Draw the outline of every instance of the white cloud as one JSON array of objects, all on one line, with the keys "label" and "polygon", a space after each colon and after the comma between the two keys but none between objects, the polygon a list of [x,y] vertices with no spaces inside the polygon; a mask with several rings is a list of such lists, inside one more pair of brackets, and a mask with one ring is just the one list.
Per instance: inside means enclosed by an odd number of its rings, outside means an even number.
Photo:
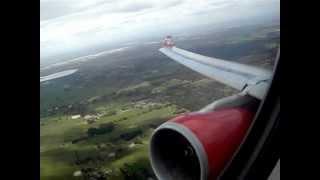
[{"label": "white cloud", "polygon": [[[122,37],[129,36],[133,33],[135,34],[159,31],[162,29],[167,29],[186,26],[193,24],[200,24],[211,23],[221,21],[230,17],[245,16],[249,14],[257,13],[262,10],[277,7],[278,0],[161,0],[89,0],[41,0],[41,16],[43,17],[40,23],[40,38],[41,56],[46,56],[56,52],[79,47],[86,43],[90,43],[115,40]],[[262,9],[254,9],[257,5]]]}]

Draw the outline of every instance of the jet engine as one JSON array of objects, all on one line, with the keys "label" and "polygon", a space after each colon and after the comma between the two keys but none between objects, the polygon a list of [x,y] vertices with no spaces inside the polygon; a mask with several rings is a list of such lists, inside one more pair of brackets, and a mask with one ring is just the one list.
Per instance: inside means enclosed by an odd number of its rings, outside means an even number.
[{"label": "jet engine", "polygon": [[156,175],[159,180],[199,180],[216,179],[222,171],[242,141],[250,125],[255,112],[243,107],[231,107],[229,108],[223,108],[207,112],[196,112],[183,114],[166,122],[158,127],[154,132],[151,138],[150,145],[150,158],[152,167]]}]

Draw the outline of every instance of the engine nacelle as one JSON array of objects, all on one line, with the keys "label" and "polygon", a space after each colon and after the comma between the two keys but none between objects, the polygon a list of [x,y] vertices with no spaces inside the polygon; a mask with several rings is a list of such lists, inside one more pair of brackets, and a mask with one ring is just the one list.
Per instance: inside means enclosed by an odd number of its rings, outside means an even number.
[{"label": "engine nacelle", "polygon": [[244,108],[230,108],[207,112],[197,112],[181,115],[163,124],[156,129],[151,138],[150,147],[150,157],[152,167],[156,175],[159,180],[199,180],[216,179],[231,158],[237,148],[240,144],[246,133],[253,119],[254,113]]}]

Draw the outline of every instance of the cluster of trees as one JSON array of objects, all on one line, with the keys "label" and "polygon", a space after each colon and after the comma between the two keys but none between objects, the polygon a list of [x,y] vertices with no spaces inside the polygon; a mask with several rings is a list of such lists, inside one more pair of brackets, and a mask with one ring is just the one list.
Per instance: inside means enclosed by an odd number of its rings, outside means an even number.
[{"label": "cluster of trees", "polygon": [[128,141],[136,137],[137,136],[142,134],[144,132],[140,129],[136,129],[122,134],[121,133],[120,138],[125,140]]},{"label": "cluster of trees", "polygon": [[94,128],[89,128],[87,131],[88,138],[89,137],[90,137],[103,134],[109,133],[113,131],[115,127],[115,124],[114,124],[110,122],[111,123],[107,123],[99,125],[99,127],[98,128],[92,127]]},{"label": "cluster of trees", "polygon": [[135,163],[130,165],[130,164],[125,163],[123,167],[121,169],[120,167],[120,172],[123,174],[124,180],[146,180],[151,177],[152,178],[155,176],[145,167],[139,164]]},{"label": "cluster of trees", "polygon": [[102,171],[96,168],[88,167],[86,168],[82,168],[81,171],[84,179],[87,180],[107,180],[108,178],[107,179],[107,174],[106,174]]},{"label": "cluster of trees", "polygon": [[41,112],[42,117],[50,116],[60,114],[70,115],[73,114],[79,114],[83,116],[87,114],[94,113],[95,113],[94,111],[88,108],[88,104],[86,103],[81,102],[79,103],[75,103],[71,105],[62,105],[58,106],[50,105],[51,108],[47,109],[45,112]]},{"label": "cluster of trees", "polygon": [[70,142],[73,144],[75,144],[81,141],[83,141],[89,138],[86,136],[82,137],[80,137],[75,139]]},{"label": "cluster of trees", "polygon": [[105,115],[106,116],[112,116],[117,114],[118,113],[114,110],[112,110],[108,111]]},{"label": "cluster of trees", "polygon": [[134,96],[148,93],[150,90],[150,84],[145,82],[146,83],[142,83],[137,85],[133,87],[129,87],[124,89],[119,90],[117,93],[118,96]]},{"label": "cluster of trees", "polygon": [[118,122],[127,120],[129,118],[127,117],[123,117],[119,119],[113,122]]},{"label": "cluster of trees", "polygon": [[149,127],[154,129],[161,125],[163,123],[172,118],[170,117],[165,117],[163,118],[157,117],[149,120],[152,122],[154,122],[148,125]]},{"label": "cluster of trees", "polygon": [[[155,179],[155,177],[151,169],[144,164],[146,163],[142,163],[136,162],[135,163],[129,164],[126,163],[120,168],[119,169],[122,175],[124,180],[149,180],[149,178]],[[110,177],[110,171],[109,173],[102,170],[96,166],[82,166],[82,164],[86,164],[90,162],[90,161],[93,162],[99,160],[99,158],[92,158],[88,157],[84,159],[80,160],[76,152],[76,160],[75,164],[81,167],[81,172],[83,179],[88,180],[108,180]]]}]

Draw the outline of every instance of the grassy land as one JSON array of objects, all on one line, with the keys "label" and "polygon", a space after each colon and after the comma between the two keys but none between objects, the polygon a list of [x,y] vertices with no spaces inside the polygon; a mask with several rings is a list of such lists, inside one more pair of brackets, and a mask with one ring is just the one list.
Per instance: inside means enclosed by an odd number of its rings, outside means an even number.
[{"label": "grassy land", "polygon": [[[121,179],[122,175],[119,170],[125,163],[129,164],[138,162],[147,163],[148,139],[152,131],[151,123],[159,124],[176,113],[176,108],[173,104],[169,106],[161,105],[155,109],[147,104],[142,108],[136,108],[132,105],[122,106],[112,105],[114,106],[107,106],[109,111],[117,110],[115,115],[107,116],[103,116],[93,124],[87,124],[83,118],[73,119],[67,116],[59,116],[46,119],[42,126],[40,135],[41,139],[40,153],[41,165],[41,179],[51,180],[58,179],[80,179],[76,177],[71,174],[82,167],[75,164],[75,152],[77,152],[79,157],[83,159],[93,157],[99,154],[109,154],[115,151],[116,147],[122,147],[124,152],[118,154],[113,158],[107,158],[98,165],[91,165],[104,169],[111,169],[114,171],[110,175],[117,179]],[[87,130],[93,127],[97,127],[102,124],[112,122],[117,126],[112,132],[89,138],[85,141],[74,144],[71,143],[72,140],[86,135]],[[137,129],[142,130],[142,134],[128,141],[121,139],[120,135],[132,129]],[[98,150],[96,146],[99,144],[109,144],[102,150]],[[127,147],[132,143],[139,142],[132,148]],[[107,110],[101,106],[98,108],[102,112]],[[124,106],[127,110],[121,110]]]},{"label": "grassy land", "polygon": [[[122,55],[103,57],[79,67],[74,67],[80,71],[68,77],[41,84],[40,101],[41,105],[40,112],[40,150],[41,180],[72,180],[83,179],[83,176],[77,177],[73,176],[74,172],[81,170],[91,175],[98,172],[104,173],[108,179],[117,180],[124,180],[126,175],[141,180],[154,177],[148,159],[148,144],[150,136],[155,128],[162,123],[179,113],[187,111],[195,111],[215,100],[237,92],[213,80],[208,79],[177,63],[168,59],[157,52],[158,47],[152,47],[147,51],[140,51],[136,50]],[[270,27],[263,31],[239,35],[227,36],[220,36],[225,41],[219,46],[213,43],[214,48],[210,45],[203,44],[211,36],[199,40],[202,44],[201,51],[210,54],[230,55],[227,59],[240,61],[244,63],[267,67],[270,66],[269,58],[277,47],[279,40],[273,36],[278,27]],[[113,128],[94,135],[90,134],[90,130],[98,130],[107,125]],[[93,117],[94,121],[85,119],[87,114]],[[82,118],[74,119],[70,117],[80,114]],[[112,63],[107,63],[107,59],[116,59]],[[193,41],[184,45],[194,45]]]}]

